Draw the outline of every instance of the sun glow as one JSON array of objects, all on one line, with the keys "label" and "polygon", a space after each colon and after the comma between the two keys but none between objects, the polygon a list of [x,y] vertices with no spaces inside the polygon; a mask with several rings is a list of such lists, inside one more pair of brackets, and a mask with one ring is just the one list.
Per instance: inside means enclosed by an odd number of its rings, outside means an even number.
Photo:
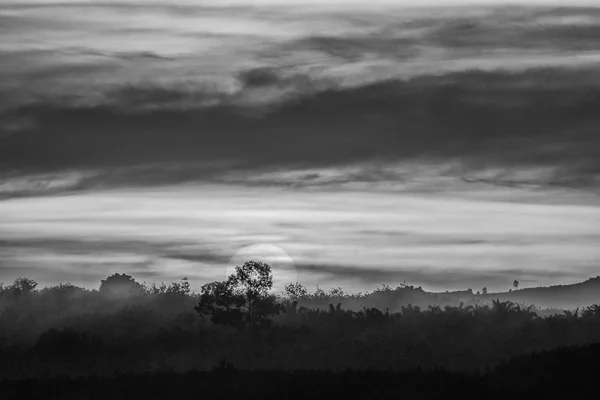
[{"label": "sun glow", "polygon": [[271,244],[257,244],[240,248],[230,260],[226,268],[225,278],[235,273],[235,267],[240,265],[249,260],[266,262],[270,267],[273,274],[273,288],[276,292],[282,290],[284,286],[292,282],[297,282],[298,277],[296,268],[293,260],[281,247]]}]

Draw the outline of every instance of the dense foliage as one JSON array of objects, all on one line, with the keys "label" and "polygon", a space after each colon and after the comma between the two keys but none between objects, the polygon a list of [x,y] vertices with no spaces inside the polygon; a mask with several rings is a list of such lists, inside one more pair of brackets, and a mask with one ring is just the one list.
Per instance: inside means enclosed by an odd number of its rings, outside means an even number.
[{"label": "dense foliage", "polygon": [[234,274],[230,275],[226,281],[209,283],[202,286],[199,303],[194,309],[201,315],[210,315],[213,323],[226,325],[241,330],[247,328],[254,331],[269,326],[272,322],[271,317],[283,311],[283,307],[275,296],[268,293],[273,287],[273,278],[269,265],[262,262],[249,261],[240,266],[236,266]]},{"label": "dense foliage", "polygon": [[[138,284],[131,276],[117,275],[104,280],[100,290],[89,290],[66,284],[40,289],[33,280],[21,278],[10,285],[0,287],[0,376],[34,376],[111,374],[116,371],[135,372],[208,370],[224,362],[246,369],[342,369],[388,368],[401,370],[419,367],[425,369],[441,367],[454,370],[488,367],[508,358],[533,351],[547,350],[566,345],[579,345],[596,342],[600,337],[600,306],[594,305],[575,311],[567,311],[543,317],[533,308],[498,299],[487,305],[474,302],[466,304],[421,306],[408,303],[410,299],[427,299],[433,296],[406,284],[397,288],[384,287],[369,294],[348,295],[339,288],[311,293],[299,284],[291,284],[282,295],[270,294],[269,272],[264,265],[247,263],[225,282],[215,282],[203,286],[201,293],[192,293],[187,279],[167,285]],[[352,310],[344,304],[355,304]]]}]

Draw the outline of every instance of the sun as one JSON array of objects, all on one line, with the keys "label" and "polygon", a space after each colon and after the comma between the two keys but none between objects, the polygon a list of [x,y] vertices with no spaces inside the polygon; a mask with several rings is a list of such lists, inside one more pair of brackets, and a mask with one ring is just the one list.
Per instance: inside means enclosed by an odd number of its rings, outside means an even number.
[{"label": "sun", "polygon": [[242,248],[236,252],[229,262],[226,269],[226,278],[235,272],[235,265],[240,265],[249,260],[266,262],[270,267],[273,274],[273,291],[281,291],[288,284],[292,282],[297,282],[297,271],[293,260],[281,247],[271,244],[257,244],[248,246]]}]

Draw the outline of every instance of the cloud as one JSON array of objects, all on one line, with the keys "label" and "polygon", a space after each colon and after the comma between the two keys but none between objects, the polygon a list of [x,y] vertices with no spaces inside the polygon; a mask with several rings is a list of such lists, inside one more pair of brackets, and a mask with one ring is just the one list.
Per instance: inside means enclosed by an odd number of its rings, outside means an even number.
[{"label": "cloud", "polygon": [[286,50],[298,51],[309,50],[323,53],[341,59],[345,62],[354,62],[373,57],[381,57],[399,60],[406,60],[417,57],[420,53],[417,47],[419,41],[409,38],[400,37],[398,38],[391,38],[374,35],[367,36],[349,37],[325,36],[315,36],[302,39],[296,42],[290,43],[281,48],[281,52]]},{"label": "cloud", "polygon": [[165,279],[173,281],[185,276],[201,280],[193,284],[198,287],[207,280],[221,279],[230,256],[216,253],[206,247],[198,248],[196,243],[181,241],[174,242],[137,239],[112,240],[105,238],[72,239],[58,236],[47,236],[35,239],[8,239],[0,240],[0,278],[5,281],[21,276],[28,276],[47,283],[69,282],[82,284],[88,287],[97,285],[101,279],[113,273],[130,273],[138,280],[149,279],[154,282]]},{"label": "cloud", "polygon": [[[18,109],[15,113],[22,121],[36,121],[31,126],[22,125],[19,132],[0,138],[1,168],[5,170],[102,169],[160,163],[173,165],[171,178],[182,180],[199,178],[184,166],[200,161],[204,163],[230,162],[240,168],[274,168],[297,165],[322,167],[361,162],[429,161],[448,164],[460,159],[464,174],[492,168],[549,168],[557,170],[555,184],[594,185],[600,170],[600,143],[594,128],[599,122],[596,111],[600,103],[600,88],[590,84],[598,75],[592,69],[539,69],[522,72],[493,72],[471,71],[398,80],[394,79],[352,88],[330,85],[329,89],[298,88],[297,78],[280,77],[274,72],[249,71],[250,84],[246,75],[241,93],[271,85],[292,86],[293,95],[266,108],[262,105],[238,105],[239,93],[228,94],[206,91],[199,87],[128,86],[106,93],[101,103],[93,107],[57,102],[43,102]],[[354,173],[353,180],[387,180],[393,173],[375,169],[366,176]],[[319,178],[313,175],[301,179],[318,182]]]},{"label": "cloud", "polygon": [[[323,169],[362,163],[382,164],[400,162],[459,165],[454,177],[466,177],[466,181],[498,185],[559,185],[565,187],[596,187],[600,169],[596,129],[599,95],[596,67],[589,66],[600,59],[592,43],[600,22],[600,13],[597,8],[547,7],[394,8],[390,5],[364,13],[354,9],[265,7],[254,5],[202,5],[182,0],[168,5],[145,1],[88,3],[49,1],[5,4],[7,24],[2,25],[6,40],[2,52],[9,61],[0,70],[0,96],[3,106],[0,122],[0,171],[6,174],[18,171],[24,176],[46,172],[80,171],[85,176],[70,188],[81,190],[98,185],[146,185],[195,180],[226,180],[245,168],[249,184],[257,184],[259,174],[263,183],[309,186],[385,181],[406,182],[406,173],[366,167],[334,177],[323,175]],[[481,177],[481,172],[538,168],[554,172],[523,181],[504,176]],[[49,41],[18,43],[15,38],[38,27]],[[281,169],[319,170],[282,181]],[[219,178],[213,169],[198,164],[226,163]],[[127,40],[113,40],[116,31],[122,37],[123,29],[130,29]],[[217,22],[234,18],[226,33]],[[132,17],[124,23],[123,9]],[[85,40],[72,41],[86,31]],[[85,16],[82,21],[71,18],[76,14]]]},{"label": "cloud", "polygon": [[[240,248],[255,244],[272,244],[282,248],[297,265],[300,281],[310,285],[335,283],[346,288],[364,290],[366,282],[377,284],[405,280],[433,287],[438,275],[450,281],[473,282],[490,279],[481,286],[493,287],[491,281],[500,283],[515,269],[522,268],[525,279],[536,279],[541,283],[576,280],[597,268],[599,232],[598,196],[588,200],[588,204],[576,204],[582,199],[573,193],[565,199],[554,193],[544,193],[547,204],[535,204],[519,200],[522,195],[506,189],[480,200],[465,193],[397,193],[378,189],[344,190],[310,189],[254,188],[236,184],[180,184],[168,187],[132,188],[87,191],[61,197],[13,199],[0,202],[0,263],[7,268],[0,279],[8,281],[17,273],[46,281],[61,276],[69,280],[68,271],[75,271],[81,282],[97,282],[112,272],[155,272],[160,279],[173,280],[187,275],[202,283],[223,276],[227,262]],[[555,271],[565,272],[565,280],[553,275]],[[490,275],[503,270],[510,271],[495,278]],[[304,265],[323,269],[312,271]]]},{"label": "cloud", "polygon": [[147,1],[90,3],[46,1],[2,4],[0,87],[0,211],[2,215],[0,254],[4,277],[31,271],[46,279],[71,279],[75,270],[83,283],[126,267],[144,276],[169,279],[189,274],[209,281],[221,273],[223,262],[242,245],[272,242],[290,251],[301,271],[314,281],[371,284],[404,280],[433,287],[502,286],[507,279],[547,281],[581,277],[596,254],[600,165],[598,52],[593,41],[599,26],[600,12],[591,8],[492,8],[472,7],[412,9],[389,7],[310,7],[198,6],[197,2],[183,0],[165,5]]},{"label": "cloud", "polygon": [[[564,281],[573,278],[573,271],[566,270],[556,271],[534,271],[516,268],[514,269],[486,270],[476,273],[471,269],[467,268],[437,269],[429,269],[425,267],[415,268],[400,267],[392,269],[371,267],[367,268],[357,266],[312,264],[296,264],[300,282],[315,282],[323,288],[323,282],[330,282],[335,286],[341,286],[345,288],[367,288],[372,289],[383,284],[388,284],[394,288],[403,282],[416,286],[423,286],[426,290],[443,291],[449,289],[456,290],[475,289],[482,287],[508,288],[512,278],[525,282],[541,282]],[[580,276],[586,279],[585,273]]]}]

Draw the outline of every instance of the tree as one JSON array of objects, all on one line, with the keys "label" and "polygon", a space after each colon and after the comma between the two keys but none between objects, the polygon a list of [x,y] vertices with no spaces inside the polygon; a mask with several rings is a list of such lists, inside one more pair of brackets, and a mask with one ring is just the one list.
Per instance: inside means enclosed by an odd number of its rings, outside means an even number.
[{"label": "tree", "polygon": [[19,277],[14,282],[11,288],[14,290],[21,292],[30,292],[34,291],[38,284],[38,283],[33,280],[29,278],[25,278]]},{"label": "tree", "polygon": [[248,326],[253,330],[256,325],[263,326],[271,323],[269,317],[277,314],[284,309],[273,294],[269,294],[273,284],[273,276],[269,265],[263,262],[258,262],[250,260],[240,266],[236,266],[234,274],[230,275],[226,281],[209,283],[202,286],[199,304],[194,309],[202,315],[211,314],[211,322],[241,328]]},{"label": "tree", "polygon": [[329,298],[341,298],[345,297],[345,294],[342,288],[340,287],[336,287],[338,288],[330,288],[328,295]]},{"label": "tree", "polygon": [[31,294],[36,292],[36,288],[38,283],[33,280],[29,278],[24,278],[20,277],[14,280],[13,285],[4,286],[0,284],[0,298],[3,298],[7,301],[14,301],[18,299],[27,299],[31,298]]},{"label": "tree", "polygon": [[45,304],[49,305],[53,304],[57,307],[68,307],[69,303],[83,298],[87,290],[76,286],[69,282],[65,284],[60,283],[58,286],[45,287],[39,292]]},{"label": "tree", "polygon": [[519,281],[518,280],[514,280],[513,285],[514,288],[517,289],[519,285]]},{"label": "tree", "polygon": [[318,286],[320,285],[316,285],[316,289],[313,295],[314,298],[320,298],[318,299],[326,298],[327,295],[326,294],[323,289]]},{"label": "tree", "polygon": [[296,282],[294,283],[290,283],[284,287],[284,298],[288,300],[296,301],[299,299],[304,298],[308,296],[308,292],[306,288],[300,283]]},{"label": "tree", "polygon": [[166,293],[171,295],[184,296],[188,296],[191,292],[189,281],[187,277],[183,277],[180,282],[174,282],[170,285],[167,288]]},{"label": "tree", "polygon": [[482,290],[482,294],[485,295],[487,295],[488,291],[487,287],[484,287]]},{"label": "tree", "polygon": [[267,295],[273,284],[273,276],[269,265],[263,262],[256,262],[251,260],[246,262],[241,266],[236,266],[234,274],[230,275],[228,279],[231,283],[238,294],[245,294],[247,302],[248,311],[251,319],[254,312],[254,304],[259,300]]},{"label": "tree", "polygon": [[140,283],[136,282],[134,278],[126,274],[117,274],[112,275],[101,281],[99,292],[105,295],[116,297],[129,297],[144,294],[144,288]]},{"label": "tree", "polygon": [[143,290],[146,295],[153,296],[159,296],[163,295],[170,296],[176,296],[183,297],[191,295],[191,289],[189,281],[187,277],[183,277],[180,282],[173,282],[167,286],[163,281],[160,285],[156,285],[156,283],[152,283],[152,285],[148,285],[144,282],[142,285]]},{"label": "tree", "polygon": [[198,305],[193,309],[201,315],[211,315],[211,321],[216,324],[220,324],[238,328],[242,328],[244,324],[242,313],[240,309],[243,305],[245,301],[241,296],[235,294],[231,280],[220,282],[217,281],[205,284],[201,288],[201,293]]}]

